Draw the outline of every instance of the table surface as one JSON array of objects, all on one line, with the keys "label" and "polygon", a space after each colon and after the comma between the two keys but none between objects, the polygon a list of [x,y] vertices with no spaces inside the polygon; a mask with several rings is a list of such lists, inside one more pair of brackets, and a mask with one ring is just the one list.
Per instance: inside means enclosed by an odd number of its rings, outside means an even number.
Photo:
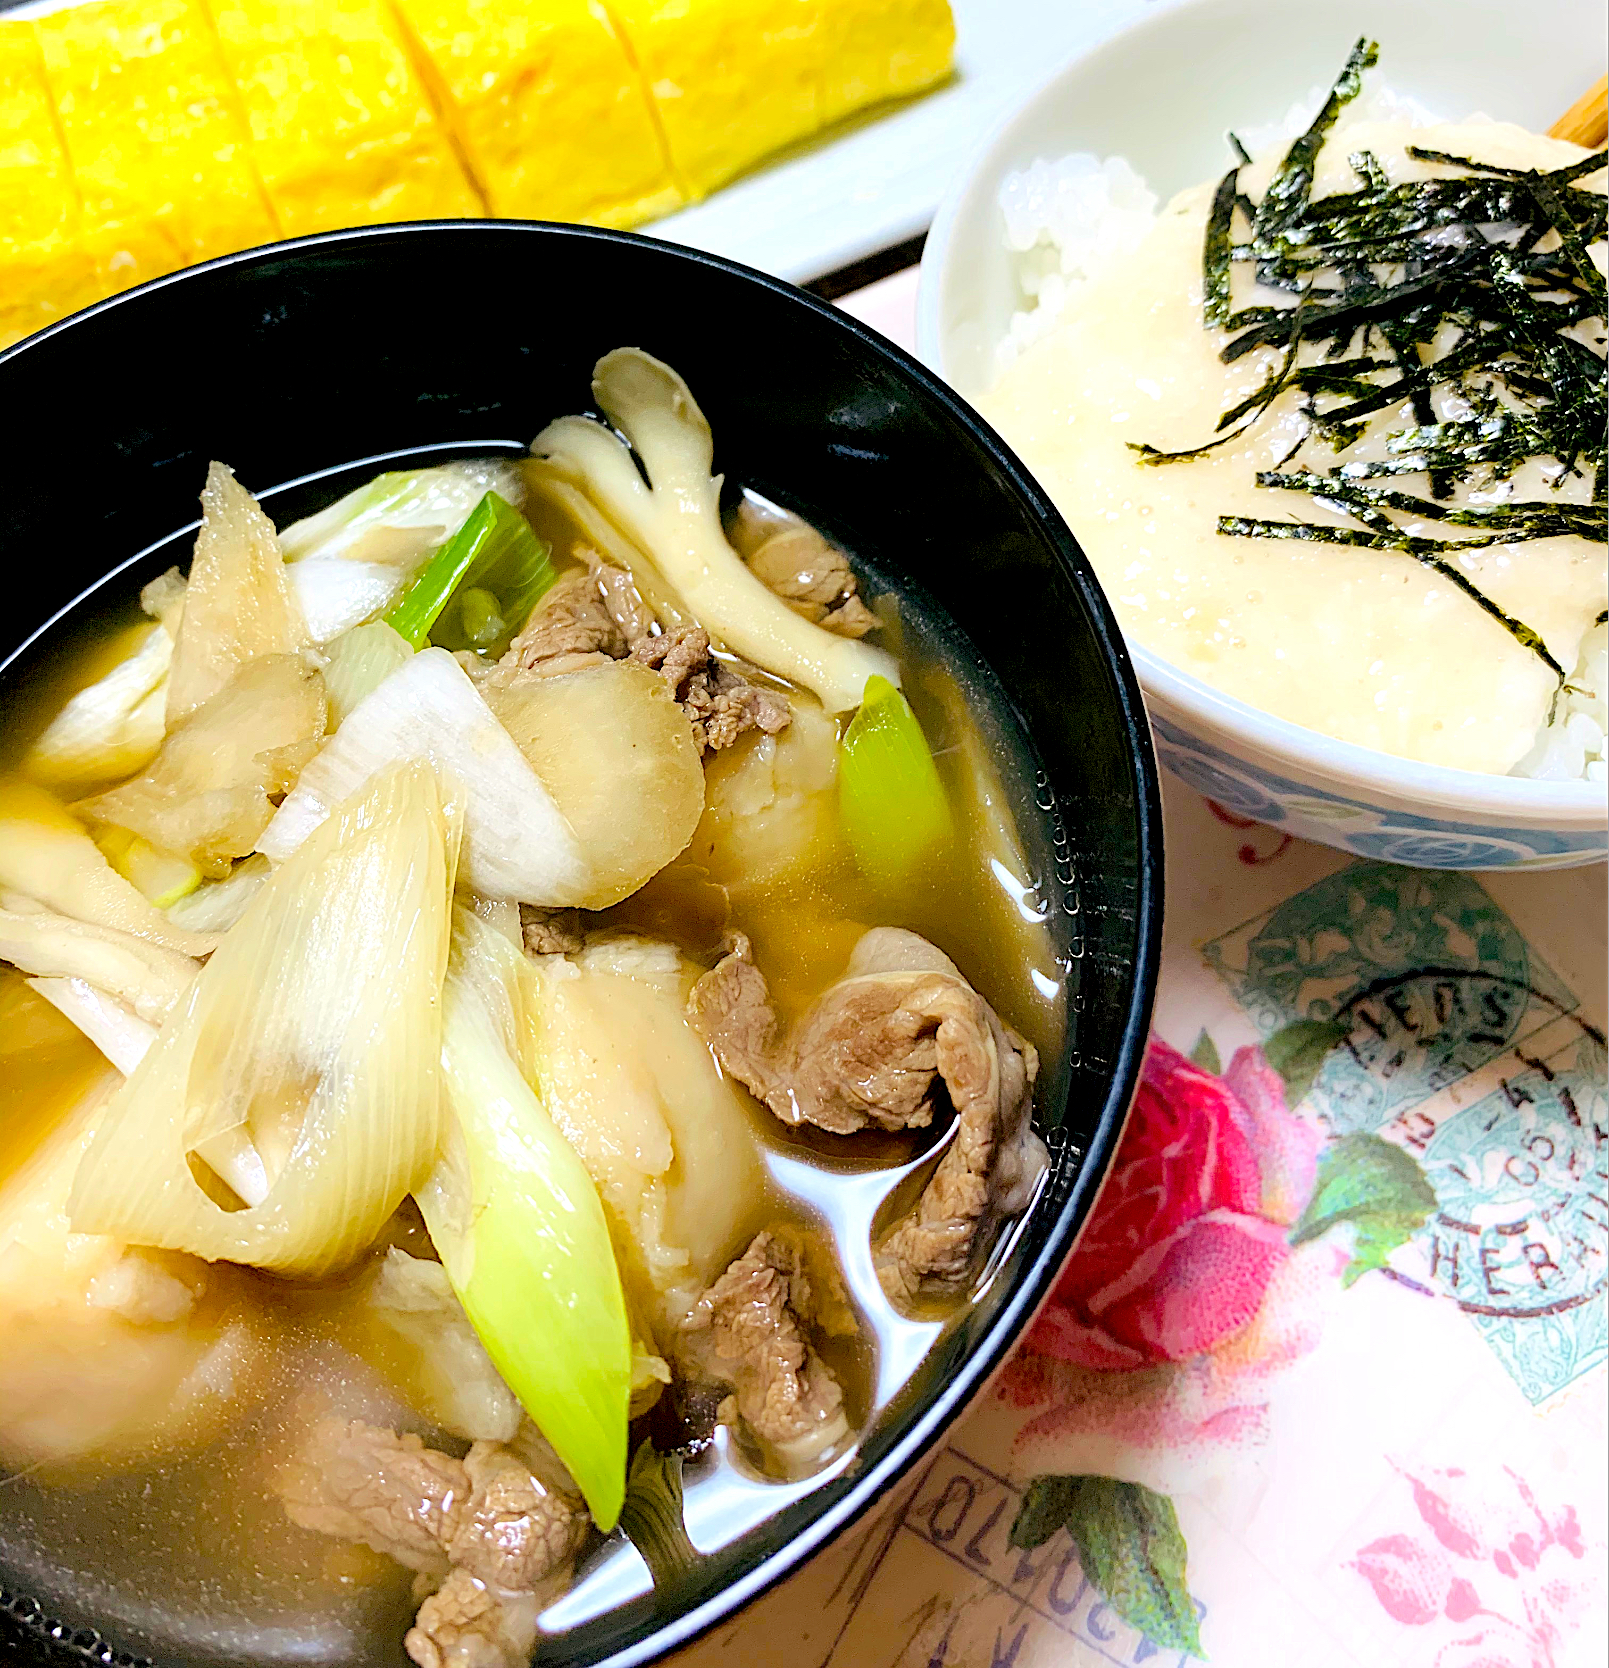
[{"label": "table surface", "polygon": [[[1176,781],[1165,780],[1168,918],[1154,1032],[1211,1070],[1175,1066],[1157,1096],[1197,1144],[1180,1173],[1199,1179],[1226,1116],[1256,1165],[1259,1199],[1204,1215],[1161,1186],[1171,1248],[1208,1277],[1191,1312],[1191,1350],[1175,1334],[1128,1366],[1095,1367],[1044,1321],[1009,1370],[880,1512],[735,1621],[676,1659],[676,1668],[1095,1668],[1186,1664],[1178,1601],[1195,1616],[1202,1653],[1218,1668],[1580,1668],[1606,1660],[1609,1183],[1604,869],[1477,877],[1360,863],[1225,813]],[[1070,55],[1161,0],[956,0],[967,29],[958,77],[938,95],[768,168],[654,230],[803,280],[920,232],[958,158],[1052,58]],[[1310,1049],[1311,1085],[1269,1108],[1265,1054],[1288,1064],[1294,1026],[1346,1003],[1355,1030],[1344,1045]],[[843,296],[838,304],[907,348],[914,346],[915,268]],[[1011,1544],[1025,1504],[1057,1499],[1044,1477],[1112,1478],[1150,1491],[1081,1492],[1036,1547]],[[1403,1218],[1356,1209],[1360,1159],[1382,1166]],[[1150,1541],[1095,1504],[1147,1500]],[[1142,1286],[1129,1318],[1155,1320],[1169,1292],[1160,1278]],[[1251,1295],[1251,1319],[1211,1313],[1225,1291]],[[1335,1224],[1301,1242],[1302,1227],[1326,1201]],[[1118,1172],[1147,1180],[1126,1141]],[[1435,1192],[1434,1208],[1411,1209],[1415,1186]],[[1380,1256],[1363,1256],[1371,1229],[1385,1234]]]},{"label": "table surface", "polygon": [[[1346,1283],[1371,1222],[1343,1223],[1292,1248],[1278,1229],[1254,1319],[1190,1357],[1101,1372],[1061,1358],[1045,1329],[883,1510],[718,1634],[676,1659],[677,1668],[1080,1668],[1189,1662],[1187,1649],[1157,1642],[1180,1624],[1135,1585],[1120,1533],[1083,1506],[1032,1551],[1009,1544],[1025,1498],[1048,1499],[1039,1476],[1116,1476],[1172,1500],[1203,1654],[1218,1668],[1580,1668],[1606,1660],[1606,1266],[1605,885],[1603,868],[1481,877],[1361,863],[1232,816],[1166,779],[1168,921],[1154,1031],[1176,1049],[1224,1061],[1241,1123],[1263,1056],[1290,1052],[1291,1022],[1349,1001],[1354,1037],[1324,1055],[1292,1121],[1277,1106],[1252,1118],[1265,1217],[1287,1222],[1301,1198],[1278,1200],[1281,1158],[1322,1141],[1317,1188],[1339,1215],[1359,1155],[1436,1194],[1425,1221],[1387,1235],[1385,1263]],[[915,269],[846,296],[839,304],[908,348],[914,332]],[[1185,1067],[1162,1092],[1197,1135],[1227,1102],[1210,1077]],[[1189,1215],[1168,1197],[1170,1224]]]}]

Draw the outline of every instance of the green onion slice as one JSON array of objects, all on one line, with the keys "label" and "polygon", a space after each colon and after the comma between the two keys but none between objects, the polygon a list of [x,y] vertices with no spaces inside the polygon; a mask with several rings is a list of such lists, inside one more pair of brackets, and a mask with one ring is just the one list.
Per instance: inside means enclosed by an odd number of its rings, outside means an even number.
[{"label": "green onion slice", "polygon": [[536,536],[522,514],[496,492],[486,492],[457,533],[435,554],[385,619],[415,649],[429,643],[452,650],[468,649],[488,658],[500,655],[528,617],[537,600],[557,580],[550,559],[551,547]]},{"label": "green onion slice", "polygon": [[953,835],[953,820],[945,792],[920,723],[902,694],[888,679],[875,674],[867,680],[861,705],[840,743],[839,806],[841,824],[859,866],[869,879],[884,886],[899,886],[912,880]]}]

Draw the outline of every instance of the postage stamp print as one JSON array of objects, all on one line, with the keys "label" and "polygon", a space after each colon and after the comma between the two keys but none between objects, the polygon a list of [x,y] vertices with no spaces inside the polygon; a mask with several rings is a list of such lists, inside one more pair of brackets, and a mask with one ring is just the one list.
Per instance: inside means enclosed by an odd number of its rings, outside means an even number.
[{"label": "postage stamp print", "polygon": [[[1189,1668],[1189,1653],[1158,1647],[1120,1618],[1084,1574],[1065,1529],[1030,1553],[1011,1546],[1008,1536],[1022,1503],[1022,1492],[1003,1477],[949,1445],[940,1454],[910,1502],[877,1579],[913,1593],[948,1591],[953,1601],[920,1617],[893,1661],[898,1668],[1080,1668]],[[832,1657],[833,1666],[883,1659],[850,1626]],[[935,1563],[948,1565],[945,1576],[935,1576]]]},{"label": "postage stamp print", "polygon": [[1577,1006],[1577,999],[1488,893],[1471,876],[1359,861],[1201,946],[1205,962],[1223,979],[1264,1038],[1297,1020],[1332,1022],[1346,1027],[1345,1037],[1327,1055],[1310,1092],[1310,1106],[1335,1134],[1379,1130],[1396,1116],[1483,1067]]},{"label": "postage stamp print", "polygon": [[1530,1402],[1541,1404],[1609,1358],[1609,1312],[1604,1301],[1609,1264],[1609,1098],[1602,1041],[1584,1028],[1568,1048],[1503,1081],[1498,1089],[1440,1119],[1420,1156],[1438,1199],[1438,1211],[1420,1237],[1433,1282],[1468,1315]]}]

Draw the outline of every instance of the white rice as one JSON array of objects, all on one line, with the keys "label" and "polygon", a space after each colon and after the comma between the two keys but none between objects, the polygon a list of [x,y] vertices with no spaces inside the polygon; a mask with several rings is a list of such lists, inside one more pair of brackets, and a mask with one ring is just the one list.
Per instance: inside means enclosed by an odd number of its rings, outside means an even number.
[{"label": "white rice", "polygon": [[[1050,330],[1079,290],[1137,248],[1157,218],[1158,197],[1125,158],[1078,153],[1052,161],[1041,159],[1007,176],[998,193],[1021,301],[995,354],[996,375]],[[1602,784],[1609,780],[1606,740],[1609,727],[1609,624],[1589,631],[1552,723],[1541,727],[1534,747],[1510,774],[1551,781],[1582,780]],[[1414,100],[1378,83],[1347,108],[1335,132],[1364,120],[1393,120],[1424,127],[1440,119]],[[1327,92],[1316,86],[1278,122],[1239,129],[1240,138],[1252,154],[1304,132]]]},{"label": "white rice", "polygon": [[[1338,134],[1358,122],[1388,121],[1426,127],[1444,119],[1409,95],[1394,88],[1387,82],[1372,77],[1363,92],[1343,109],[1334,132]],[[1243,144],[1253,156],[1283,140],[1294,139],[1308,128],[1330,90],[1315,84],[1304,97],[1291,105],[1281,120],[1236,130]],[[1478,114],[1463,119],[1472,123],[1491,119]]]},{"label": "white rice", "polygon": [[997,347],[997,372],[1052,328],[1072,293],[1137,248],[1156,220],[1158,197],[1123,157],[1100,159],[1082,152],[1053,163],[1037,159],[1028,169],[1008,175],[999,198],[1006,222],[1006,246],[1018,255],[1015,274],[1026,304],[1013,314],[1007,339]]},{"label": "white rice", "polygon": [[[1021,306],[1013,313],[1006,338],[995,349],[996,376],[1029,345],[1047,334],[1080,286],[1097,277],[1135,249],[1155,222],[1160,200],[1126,158],[1077,153],[1050,162],[1040,158],[1023,170],[1008,174],[998,196],[1006,224],[1005,246],[1018,257],[1015,266]],[[1334,133],[1361,121],[1399,121],[1422,127],[1440,119],[1417,101],[1377,82],[1344,110]],[[1239,138],[1253,154],[1306,131],[1329,89],[1316,85],[1277,122],[1240,129]]]}]

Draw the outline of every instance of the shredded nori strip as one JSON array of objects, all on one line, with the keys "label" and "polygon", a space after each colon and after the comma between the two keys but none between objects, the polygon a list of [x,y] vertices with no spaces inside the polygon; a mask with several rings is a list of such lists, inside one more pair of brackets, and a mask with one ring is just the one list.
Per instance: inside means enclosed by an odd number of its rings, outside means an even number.
[{"label": "shredded nori strip", "polygon": [[1226,173],[1218,186],[1208,218],[1204,244],[1204,281],[1205,293],[1204,316],[1209,326],[1225,325],[1230,317],[1231,275],[1230,233],[1236,204],[1238,167]]},{"label": "shredded nori strip", "polygon": [[1390,489],[1362,487],[1341,474],[1264,471],[1256,476],[1257,485],[1314,494],[1328,493],[1344,503],[1387,509],[1453,525],[1502,530],[1502,537],[1494,542],[1512,543],[1522,539],[1573,536],[1592,537],[1603,514],[1594,506],[1561,501],[1510,501],[1489,505],[1454,506]]},{"label": "shredded nori strip", "polygon": [[[1545,538],[1609,536],[1605,483],[1609,395],[1603,355],[1580,335],[1585,326],[1602,346],[1606,283],[1587,251],[1609,233],[1609,201],[1575,183],[1605,169],[1604,151],[1551,171],[1505,167],[1413,145],[1409,156],[1460,172],[1393,185],[1378,157],[1361,149],[1348,157],[1359,188],[1313,200],[1312,191],[1322,146],[1378,56],[1377,44],[1361,37],[1309,128],[1291,144],[1257,204],[1240,187],[1248,152],[1230,133],[1237,161],[1215,188],[1203,242],[1204,326],[1228,335],[1219,357],[1227,364],[1262,349],[1280,353],[1258,389],[1220,416],[1212,439],[1177,452],[1133,444],[1146,465],[1198,458],[1244,434],[1280,397],[1295,394],[1307,425],[1279,467],[1256,476],[1263,489],[1299,493],[1361,527],[1223,516],[1220,535],[1324,542],[1405,553],[1454,584],[1553,671],[1563,689],[1566,675],[1539,634],[1486,597],[1456,562],[1460,552]],[[1538,458],[1555,462],[1554,488],[1591,475],[1590,502],[1509,500],[1458,508],[1449,502],[1457,485],[1489,490]],[[1314,441],[1345,455],[1365,435],[1369,416],[1403,406],[1412,423],[1386,433],[1383,458],[1346,458],[1325,470],[1284,468]],[[1292,301],[1233,307],[1235,269]],[[1473,531],[1463,538],[1428,538],[1407,533],[1392,514]],[[1426,476],[1429,496],[1366,483],[1410,476]]]},{"label": "shredded nori strip", "polygon": [[[1253,223],[1253,243],[1269,250],[1268,256],[1259,258],[1259,278],[1283,285],[1273,251],[1301,225],[1308,209],[1318,158],[1327,137],[1343,109],[1361,90],[1363,73],[1378,61],[1379,45],[1361,38],[1355,45],[1345,67],[1307,130],[1294,141],[1269,183]],[[1263,266],[1267,265],[1270,276],[1264,276]]]}]

